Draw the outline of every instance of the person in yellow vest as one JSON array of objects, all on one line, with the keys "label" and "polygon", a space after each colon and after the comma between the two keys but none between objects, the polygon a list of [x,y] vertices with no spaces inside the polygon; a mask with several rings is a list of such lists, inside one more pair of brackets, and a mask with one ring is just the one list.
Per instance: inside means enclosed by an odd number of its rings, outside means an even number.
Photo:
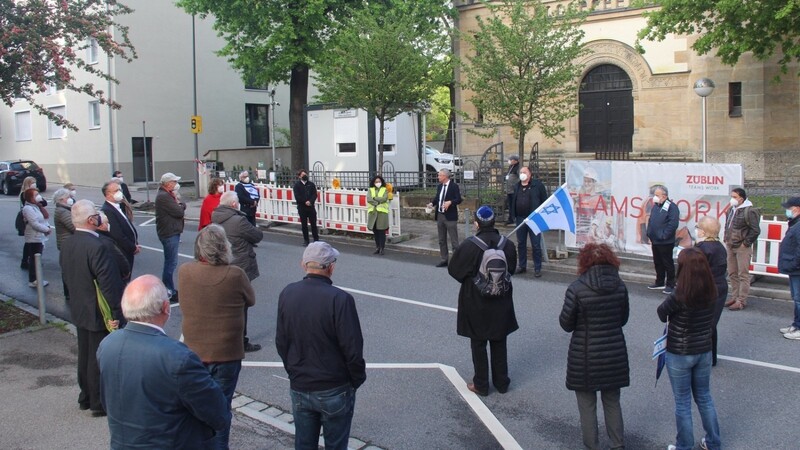
[{"label": "person in yellow vest", "polygon": [[384,180],[379,174],[371,180],[367,198],[368,208],[368,215],[367,224],[369,229],[373,230],[376,247],[374,254],[379,254],[383,255],[386,241],[386,231],[389,227],[389,193]]}]

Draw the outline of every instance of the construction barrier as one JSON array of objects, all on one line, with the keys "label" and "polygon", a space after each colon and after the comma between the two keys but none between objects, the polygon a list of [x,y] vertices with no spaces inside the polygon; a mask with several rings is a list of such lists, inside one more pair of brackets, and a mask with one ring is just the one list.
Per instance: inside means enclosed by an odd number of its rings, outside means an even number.
[{"label": "construction barrier", "polygon": [[[337,189],[327,189],[318,187],[317,201],[315,204],[317,212],[317,223],[320,228],[371,234],[373,232],[367,228],[367,190]],[[300,220],[294,198],[292,187],[269,184],[255,184],[261,196],[256,213],[256,219],[270,222],[299,224]],[[389,203],[389,228],[387,232],[387,236],[399,236],[401,232],[400,207],[399,194],[394,192],[394,197]],[[233,190],[237,183],[227,182],[225,190]]]},{"label": "construction barrier", "polygon": [[754,275],[763,275],[788,278],[786,274],[780,274],[778,270],[779,246],[788,229],[788,222],[773,219],[769,220],[761,219],[760,225],[761,232],[754,246],[752,258],[750,266],[750,273]]}]

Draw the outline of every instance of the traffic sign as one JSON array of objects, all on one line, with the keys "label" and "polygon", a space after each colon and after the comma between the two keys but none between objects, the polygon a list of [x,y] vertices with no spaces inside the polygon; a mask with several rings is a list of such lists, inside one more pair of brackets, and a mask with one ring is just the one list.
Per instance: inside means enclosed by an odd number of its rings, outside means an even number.
[{"label": "traffic sign", "polygon": [[202,116],[191,116],[190,126],[192,134],[193,133],[198,134],[202,133]]}]

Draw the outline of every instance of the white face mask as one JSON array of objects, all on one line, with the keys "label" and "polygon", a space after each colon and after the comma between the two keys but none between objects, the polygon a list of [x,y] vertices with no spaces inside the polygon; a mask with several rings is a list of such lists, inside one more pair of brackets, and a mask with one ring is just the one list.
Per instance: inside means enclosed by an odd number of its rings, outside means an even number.
[{"label": "white face mask", "polygon": [[250,183],[250,179],[249,177],[245,177],[243,180],[243,183]]},{"label": "white face mask", "polygon": [[124,180],[122,176],[118,177],[118,178],[120,182],[124,182]]},{"label": "white face mask", "polygon": [[735,208],[735,207],[739,206],[739,203],[737,199],[733,198],[731,198],[729,202],[731,206]]},{"label": "white face mask", "polygon": [[41,203],[43,200],[42,196],[40,195],[36,195],[35,199],[37,203]]},{"label": "white face mask", "polygon": [[653,203],[657,203],[655,204],[661,203],[661,201],[659,197],[658,196],[654,196],[653,199]]},{"label": "white face mask", "polygon": [[124,197],[123,193],[120,191],[118,191],[114,193],[113,198],[115,202],[119,203],[123,201]]},{"label": "white face mask", "polygon": [[382,183],[380,182],[375,182],[374,185],[376,188],[380,188],[382,185]]},{"label": "white face mask", "polygon": [[66,202],[67,206],[72,206],[74,203],[75,202],[73,198],[69,197]]},{"label": "white face mask", "polygon": [[172,190],[174,191],[178,191],[180,189],[180,185],[179,183],[175,183],[175,184]]},{"label": "white face mask", "polygon": [[219,187],[218,185],[217,192],[220,193],[224,193],[224,186],[220,185]]},{"label": "white face mask", "polygon": [[520,181],[527,181],[528,179],[528,175],[525,173],[520,173],[519,175]]}]

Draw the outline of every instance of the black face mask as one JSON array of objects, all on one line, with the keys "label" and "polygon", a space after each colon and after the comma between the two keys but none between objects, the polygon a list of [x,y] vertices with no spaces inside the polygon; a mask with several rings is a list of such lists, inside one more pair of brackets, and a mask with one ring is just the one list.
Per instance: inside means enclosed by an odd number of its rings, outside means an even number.
[{"label": "black face mask", "polygon": [[301,178],[302,181],[308,181],[308,177],[307,175],[303,175]]}]

